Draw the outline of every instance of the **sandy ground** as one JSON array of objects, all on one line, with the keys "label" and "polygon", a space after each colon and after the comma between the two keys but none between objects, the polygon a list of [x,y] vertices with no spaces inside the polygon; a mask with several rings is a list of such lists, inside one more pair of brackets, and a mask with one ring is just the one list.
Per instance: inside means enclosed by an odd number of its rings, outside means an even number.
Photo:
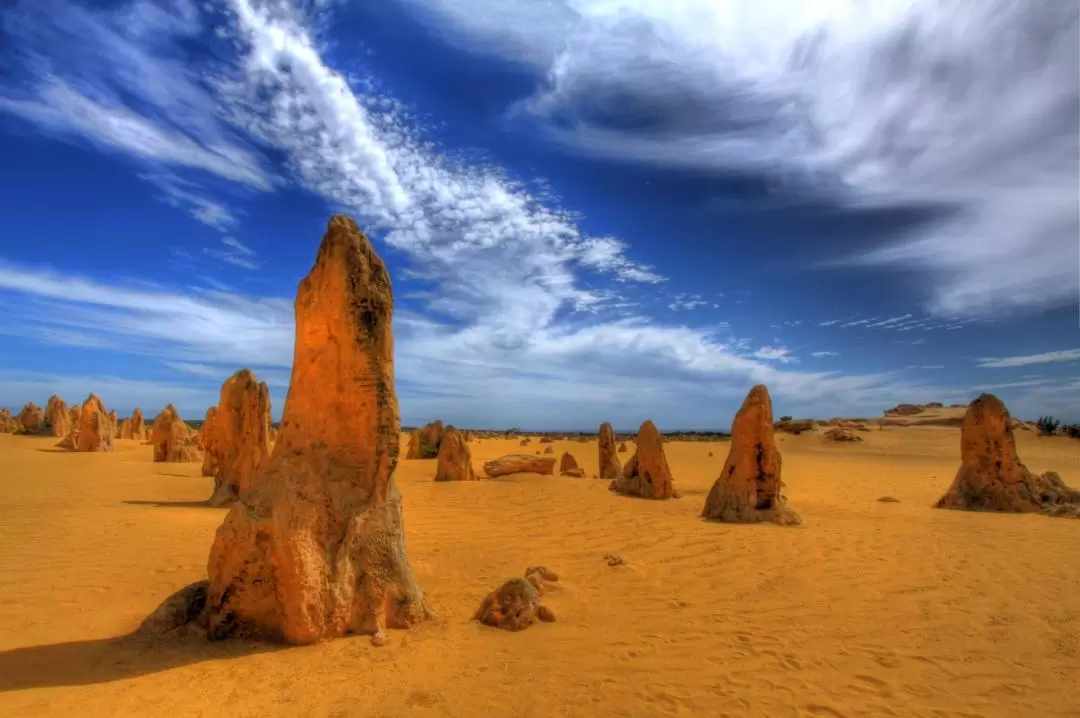
[{"label": "sandy ground", "polygon": [[[345,716],[895,716],[1048,717],[1080,715],[1080,520],[940,511],[928,508],[950,483],[958,461],[958,429],[908,428],[872,432],[862,445],[826,445],[818,435],[780,438],[790,503],[805,518],[803,528],[709,524],[696,517],[727,452],[723,444],[670,443],[665,446],[682,499],[658,503],[613,495],[600,480],[523,476],[474,483],[434,484],[434,461],[401,461],[399,471],[411,562],[441,619],[409,632],[394,631],[381,650],[361,636],[301,649],[176,637],[154,644],[122,637],[172,591],[204,576],[208,548],[225,511],[198,506],[211,492],[197,465],[153,465],[149,447],[122,441],[114,454],[78,455],[50,450],[54,440],[0,435],[0,715]],[[516,634],[479,626],[469,619],[485,592],[536,562],[557,570],[564,579],[547,596],[559,619]],[[1057,469],[1068,483],[1080,484],[1080,442],[1019,433],[1020,453],[1033,470]],[[515,441],[473,442],[474,462],[519,451]],[[572,451],[590,476],[597,468],[596,443],[555,444]],[[626,556],[629,566],[610,568],[600,557],[610,551]],[[876,502],[884,494],[900,498],[898,505]]]}]

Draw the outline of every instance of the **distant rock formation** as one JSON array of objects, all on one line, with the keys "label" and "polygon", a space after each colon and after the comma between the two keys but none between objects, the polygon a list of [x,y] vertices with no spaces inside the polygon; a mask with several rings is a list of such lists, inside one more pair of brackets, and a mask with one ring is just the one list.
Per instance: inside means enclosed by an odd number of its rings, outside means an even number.
[{"label": "distant rock formation", "polygon": [[545,448],[543,452],[545,454],[550,454],[554,453],[554,448],[550,445],[546,447]]},{"label": "distant rock formation", "polygon": [[41,408],[31,402],[26,404],[16,417],[19,425],[19,432],[26,434],[39,434],[45,422],[45,415]]},{"label": "distant rock formation", "polygon": [[585,474],[583,469],[581,469],[573,455],[568,452],[564,452],[560,459],[559,468],[559,472],[561,476],[566,476],[578,478],[583,478]]},{"label": "distant rock formation", "polygon": [[[905,416],[917,414],[923,412],[925,408],[932,405],[923,405],[902,403],[888,409],[884,412],[886,416]],[[940,403],[936,405],[940,408]]]},{"label": "distant rock formation", "polygon": [[16,418],[12,416],[10,412],[6,409],[0,409],[0,433],[15,433],[21,429],[21,425]]},{"label": "distant rock formation", "polygon": [[623,469],[622,476],[612,481],[609,487],[613,492],[653,499],[666,499],[678,497],[663,449],[663,438],[651,420],[646,420],[641,426],[636,438],[637,449]]},{"label": "distant rock formation", "polygon": [[541,437],[538,442],[538,443],[543,444],[549,444],[553,443],[553,440],[549,437],[544,436],[546,437]]},{"label": "distant rock formation", "polygon": [[145,441],[147,437],[147,431],[143,413],[140,408],[135,408],[131,417],[123,419],[120,423],[118,430],[118,435],[120,439],[141,441]]},{"label": "distant rock formation", "polygon": [[484,471],[488,477],[495,477],[519,473],[533,473],[552,476],[555,462],[555,458],[543,458],[535,456],[520,454],[510,454],[484,463]]},{"label": "distant rock formation", "polygon": [[830,429],[823,434],[826,440],[837,442],[859,442],[863,441],[862,437],[855,434],[847,428],[836,427]]},{"label": "distant rock formation", "polygon": [[486,625],[512,631],[519,631],[528,628],[537,620],[548,622],[555,622],[555,613],[539,599],[544,588],[544,581],[557,581],[559,576],[543,567],[533,567],[526,570],[526,577],[510,579],[484,599],[473,618]]},{"label": "distant rock formation", "polygon": [[757,385],[747,395],[733,422],[729,453],[721,473],[708,494],[702,513],[703,517],[720,521],[741,523],[768,522],[784,525],[798,525],[802,520],[786,504],[782,491],[784,485],[781,479],[782,457],[775,444],[771,400],[766,385]]},{"label": "distant rock formation", "polygon": [[291,378],[278,439],[251,492],[233,505],[216,534],[208,563],[209,581],[192,584],[166,601],[143,625],[143,630],[159,632],[195,615],[212,639],[249,636],[280,640],[293,644],[310,644],[353,633],[373,634],[372,642],[379,646],[386,641],[386,628],[405,628],[431,615],[424,594],[414,578],[405,549],[401,501],[393,476],[399,454],[400,426],[393,371],[392,296],[389,273],[368,240],[351,219],[338,214],[331,219],[312,270],[300,284],[295,304],[296,334]]},{"label": "distant rock formation", "polygon": [[197,444],[202,447],[203,455],[201,470],[202,476],[209,477],[216,476],[218,469],[218,450],[215,444],[215,423],[218,410],[217,406],[211,406],[207,410],[203,423],[198,433]]},{"label": "distant rock formation", "polygon": [[527,446],[530,444],[530,440],[528,438],[524,438],[519,442],[519,446],[523,446],[521,447]]},{"label": "distant rock formation", "polygon": [[777,422],[774,426],[775,431],[779,431],[795,435],[799,435],[805,432],[811,432],[815,430],[815,421],[810,419],[789,420]]},{"label": "distant rock formation", "polygon": [[78,413],[78,421],[69,431],[57,446],[71,451],[90,452],[112,451],[116,428],[109,415],[105,410],[101,399],[92,393],[81,406]]},{"label": "distant rock formation", "polygon": [[619,443],[618,448],[618,453],[625,453],[629,450],[628,449],[625,443]]},{"label": "distant rock formation", "polygon": [[155,419],[151,434],[151,441],[153,445],[153,462],[185,463],[199,461],[201,457],[195,434],[183,420],[173,405],[169,403]]},{"label": "distant rock formation", "polygon": [[438,457],[438,462],[436,470],[435,481],[462,481],[475,480],[479,478],[473,468],[470,450],[463,433],[451,426],[443,431]]},{"label": "distant rock formation", "polygon": [[408,451],[405,459],[434,459],[438,457],[440,445],[444,431],[444,424],[440,419],[414,430],[410,435]]},{"label": "distant rock formation", "polygon": [[937,508],[998,512],[1037,512],[1051,515],[1080,516],[1080,492],[1065,485],[1055,472],[1047,472],[1040,476],[1030,472],[1018,457],[1008,410],[998,398],[991,394],[982,394],[969,405],[961,428],[961,465],[948,491],[936,504]]},{"label": "distant rock formation", "polygon": [[271,404],[267,384],[258,382],[252,370],[241,369],[225,381],[220,392],[219,402],[210,431],[204,438],[204,467],[206,454],[214,454],[214,489],[209,501],[211,506],[220,507],[227,506],[248,494],[253,487],[261,465],[270,454],[269,430],[271,421]]},{"label": "distant rock formation", "polygon": [[618,457],[615,436],[611,424],[605,421],[600,427],[598,440],[599,450],[599,478],[611,480],[618,478],[622,472],[621,462]]},{"label": "distant rock formation", "polygon": [[41,429],[42,433],[59,438],[66,437],[71,431],[73,427],[68,408],[65,402],[56,395],[52,395],[48,401],[44,413],[44,425]]}]

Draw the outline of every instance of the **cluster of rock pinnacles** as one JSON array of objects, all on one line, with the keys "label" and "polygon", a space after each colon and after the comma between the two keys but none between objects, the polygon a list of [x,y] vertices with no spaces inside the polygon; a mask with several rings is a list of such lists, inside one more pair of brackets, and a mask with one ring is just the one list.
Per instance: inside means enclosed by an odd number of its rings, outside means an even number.
[{"label": "cluster of rock pinnacles", "polygon": [[[426,596],[415,580],[406,552],[401,501],[393,479],[399,453],[399,417],[393,374],[392,295],[388,271],[354,221],[339,214],[331,219],[312,270],[299,286],[295,307],[297,336],[291,378],[279,434],[271,449],[268,392],[248,370],[240,371],[224,384],[219,405],[210,409],[200,437],[186,435],[174,408],[168,406],[153,424],[154,460],[184,460],[185,446],[202,446],[203,473],[216,477],[212,504],[232,504],[210,550],[207,579],[190,585],[165,601],[142,625],[154,633],[194,622],[214,639],[248,635],[304,645],[352,633],[370,633],[376,646],[385,642],[387,628],[406,628],[432,615]],[[1056,474],[1033,475],[1017,458],[1007,410],[994,396],[983,395],[970,404],[962,429],[962,467],[938,507],[999,511],[1038,511],[1060,515],[1080,512],[1080,494],[1064,485]],[[703,518],[725,522],[799,525],[799,516],[786,505],[768,389],[761,384],[750,391],[734,419],[728,456],[700,511]],[[637,433],[635,451],[623,466],[616,454],[626,451],[607,422],[599,428],[599,479],[608,480],[611,492],[652,499],[678,498],[663,450],[663,437],[650,420]],[[545,567],[529,567],[522,578],[510,579],[483,600],[474,618],[489,625],[516,631],[555,617],[539,596],[557,575]],[[411,433],[407,458],[437,458],[436,482],[478,479],[472,464],[467,433],[438,421]],[[488,478],[523,472],[553,475],[556,458],[514,453],[485,463]],[[560,475],[580,477],[585,474],[567,452],[559,462]],[[626,562],[622,557],[605,556],[612,566]]]}]

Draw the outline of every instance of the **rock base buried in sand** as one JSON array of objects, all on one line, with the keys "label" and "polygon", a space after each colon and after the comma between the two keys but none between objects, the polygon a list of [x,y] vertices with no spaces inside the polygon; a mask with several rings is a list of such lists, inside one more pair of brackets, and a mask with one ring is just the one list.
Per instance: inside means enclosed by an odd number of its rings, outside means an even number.
[{"label": "rock base buried in sand", "polygon": [[528,628],[537,620],[548,622],[556,621],[554,613],[541,599],[545,581],[558,581],[557,575],[544,567],[531,567],[526,570],[526,577],[510,579],[495,591],[485,597],[473,618],[486,625],[511,631],[519,631]]},{"label": "rock base buried in sand", "polygon": [[771,522],[780,525],[797,525],[801,523],[799,516],[787,506],[782,491],[781,469],[782,461],[780,453],[775,444],[771,399],[765,385],[757,385],[749,392],[733,422],[729,453],[721,473],[708,494],[702,513],[703,518],[733,523]]},{"label": "rock base buried in sand", "polygon": [[835,442],[860,442],[864,440],[846,428],[832,428],[825,432],[824,439]]},{"label": "rock base buried in sand", "polygon": [[900,500],[894,497],[890,496],[882,496],[877,499],[878,502],[885,503],[900,503]]},{"label": "rock base buried in sand", "polygon": [[484,470],[488,477],[495,477],[521,473],[534,473],[544,475],[552,475],[555,463],[555,458],[542,458],[535,456],[519,454],[511,454],[484,463]]},{"label": "rock base buried in sand", "polygon": [[936,504],[937,508],[995,512],[1029,513],[1036,512],[1054,516],[1080,517],[1080,492],[1064,484],[1055,472],[1047,472],[1040,476],[1028,470],[1018,457],[1009,412],[1003,403],[994,395],[984,394],[971,402],[963,420],[961,434],[961,465],[949,490]]},{"label": "rock base buried in sand", "polygon": [[565,451],[560,459],[559,470],[560,476],[565,476],[577,478],[583,478],[585,474],[583,469],[580,468],[572,454]]},{"label": "rock base buried in sand", "polygon": [[641,426],[636,438],[637,450],[623,468],[622,475],[611,482],[608,489],[617,493],[652,499],[662,499],[679,498],[673,486],[673,481],[663,449],[663,438],[651,420],[647,420]]},{"label": "rock base buried in sand", "polygon": [[623,556],[616,554],[604,554],[603,558],[606,562],[608,566],[613,567],[627,564],[627,560]]}]

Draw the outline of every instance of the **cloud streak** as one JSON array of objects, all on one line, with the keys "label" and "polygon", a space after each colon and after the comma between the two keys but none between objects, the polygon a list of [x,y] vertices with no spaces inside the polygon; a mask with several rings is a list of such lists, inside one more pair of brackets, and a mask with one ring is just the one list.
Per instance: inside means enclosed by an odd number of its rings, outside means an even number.
[{"label": "cloud streak", "polygon": [[1033,365],[1076,361],[1080,359],[1080,349],[1071,349],[1048,352],[1032,355],[997,358],[983,358],[978,361],[977,366],[985,368],[1009,368]]}]

